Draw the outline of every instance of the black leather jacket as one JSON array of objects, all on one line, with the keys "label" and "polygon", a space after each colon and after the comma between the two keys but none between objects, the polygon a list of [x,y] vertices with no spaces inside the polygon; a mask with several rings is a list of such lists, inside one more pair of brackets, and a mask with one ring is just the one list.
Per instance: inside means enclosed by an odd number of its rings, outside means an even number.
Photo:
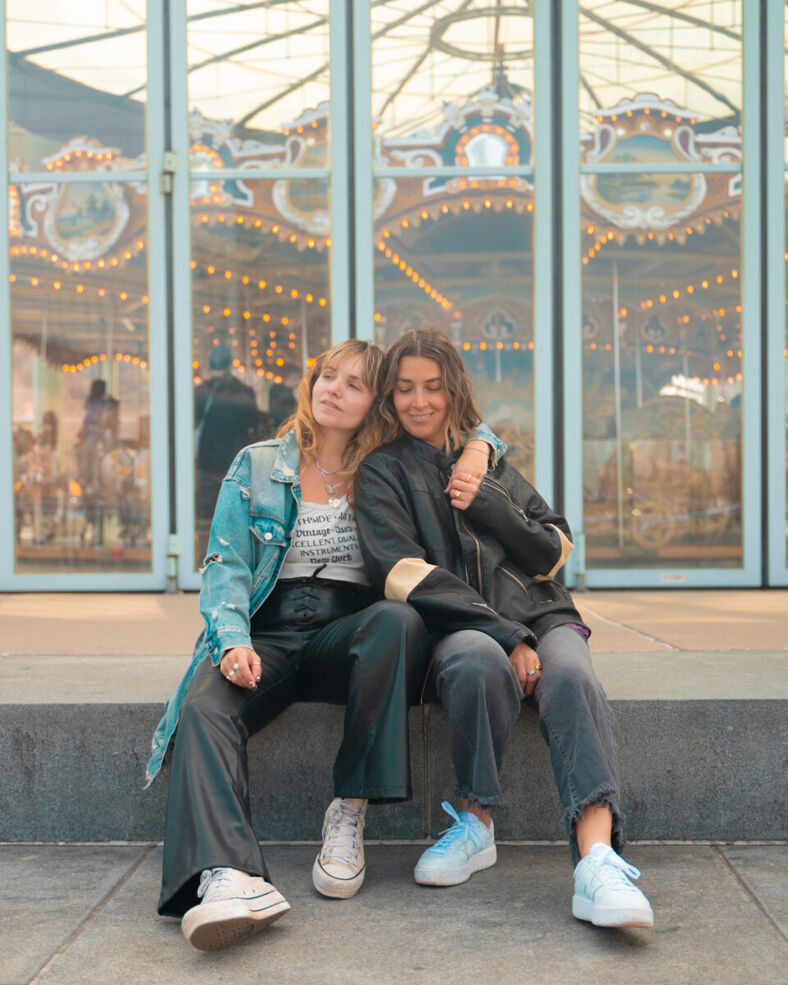
[{"label": "black leather jacket", "polygon": [[362,462],[357,479],[354,504],[361,547],[371,584],[388,598],[409,602],[421,615],[430,632],[441,637],[466,628],[485,632],[510,653],[521,640],[533,646],[550,629],[565,623],[583,624],[567,589],[553,578],[573,548],[567,521],[550,508],[532,486],[503,460],[483,478],[478,494],[466,512],[453,509],[444,490],[457,455],[449,455],[408,435],[374,451]]}]

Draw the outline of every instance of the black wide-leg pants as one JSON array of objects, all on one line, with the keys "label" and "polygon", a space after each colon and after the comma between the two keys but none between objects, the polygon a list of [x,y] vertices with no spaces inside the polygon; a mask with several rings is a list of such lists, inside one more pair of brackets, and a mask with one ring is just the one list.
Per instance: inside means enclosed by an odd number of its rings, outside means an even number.
[{"label": "black wide-leg pants", "polygon": [[165,832],[162,886],[158,912],[179,917],[198,902],[196,890],[202,870],[224,865],[270,879],[250,818],[246,741],[296,700],[346,704],[344,734],[334,765],[334,796],[389,800],[411,797],[407,719],[408,705],[417,703],[426,665],[428,637],[420,616],[406,603],[387,601],[369,603],[370,591],[342,582],[314,578],[280,581],[252,621],[251,641],[263,664],[256,692],[231,684],[207,659],[199,666],[191,682],[179,718],[174,747]]}]

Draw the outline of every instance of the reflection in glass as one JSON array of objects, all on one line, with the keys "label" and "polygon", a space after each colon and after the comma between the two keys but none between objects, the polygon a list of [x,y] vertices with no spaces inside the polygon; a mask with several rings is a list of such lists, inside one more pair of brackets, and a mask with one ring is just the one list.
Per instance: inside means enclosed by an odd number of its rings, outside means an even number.
[{"label": "reflection in glass", "polygon": [[[738,210],[735,203],[711,200],[715,175],[707,175],[706,207],[700,224],[634,233],[611,224],[588,221],[583,233],[583,465],[584,517],[588,563],[595,567],[742,566],[741,484],[741,445],[742,353]],[[646,175],[635,187],[652,185]],[[625,177],[616,180],[623,195]]]},{"label": "reflection in glass", "polygon": [[218,204],[202,194],[204,181],[192,181],[192,295],[195,456],[195,567],[202,563],[209,527],[221,481],[236,452],[246,444],[272,436],[294,408],[294,390],[311,358],[330,346],[329,264],[330,248],[327,187],[316,181],[244,182],[223,182]]},{"label": "reflection in glass", "polygon": [[115,170],[122,163],[131,168],[140,167],[145,148],[145,109],[147,69],[146,0],[84,0],[67,6],[57,0],[10,0],[6,3],[9,58],[9,158],[12,171]]},{"label": "reflection in glass", "polygon": [[[375,140],[384,142],[410,138],[418,131],[438,132],[458,112],[473,104],[485,123],[506,126],[506,121],[497,118],[496,101],[515,108],[517,115],[530,117],[530,102],[533,96],[533,17],[531,4],[496,6],[482,0],[460,4],[443,2],[425,3],[421,2],[371,4],[372,58],[372,116],[376,121]],[[393,145],[385,163],[424,166],[455,163],[454,147],[424,146],[417,155]],[[518,119],[510,129],[513,134],[520,128]],[[509,163],[528,163],[526,158]]]},{"label": "reflection in glass", "polygon": [[[137,188],[96,184],[10,187],[9,193],[18,210],[11,224],[12,383],[16,570],[21,573],[47,571],[150,571],[150,432],[148,302],[145,262],[146,198]],[[82,243],[80,262],[69,258],[76,242]]]},{"label": "reflection in glass", "polygon": [[375,222],[375,336],[384,347],[410,328],[426,325],[441,328],[454,339],[467,364],[484,418],[510,446],[509,460],[526,475],[533,479],[534,455],[533,426],[533,329],[532,186],[521,181],[513,189],[508,181],[401,179],[389,181],[388,208]]},{"label": "reflection in glass", "polygon": [[[613,135],[626,133],[633,101],[648,93],[663,104],[659,111],[672,118],[678,143],[681,128],[674,125],[691,121],[701,135],[724,126],[739,129],[742,98],[742,0],[720,3],[688,3],[684,0],[667,0],[658,4],[629,3],[624,0],[584,0],[579,9],[580,134],[593,131],[603,121]],[[639,160],[650,159],[647,148],[638,150]]]},{"label": "reflection in glass", "polygon": [[193,120],[211,121],[211,126],[225,138],[232,137],[244,142],[239,156],[284,156],[289,164],[307,166],[305,150],[296,146],[301,135],[311,140],[310,127],[317,114],[326,121],[329,93],[329,0],[310,0],[306,2],[246,3],[225,4],[216,0],[187,0],[188,103]]}]

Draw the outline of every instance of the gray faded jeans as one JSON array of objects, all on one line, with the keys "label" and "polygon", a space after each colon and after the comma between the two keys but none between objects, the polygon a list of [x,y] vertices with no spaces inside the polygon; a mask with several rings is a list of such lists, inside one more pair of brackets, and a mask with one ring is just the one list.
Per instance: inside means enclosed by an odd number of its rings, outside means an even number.
[{"label": "gray faded jeans", "polygon": [[[623,848],[623,836],[615,718],[593,669],[587,640],[573,627],[559,626],[546,633],[536,647],[543,670],[532,697],[538,707],[540,730],[549,747],[552,769],[564,811],[564,820],[574,863],[580,860],[574,826],[586,807],[596,803],[610,807],[613,815],[613,848]],[[457,782],[455,794],[485,805],[495,805],[503,800],[498,774],[504,751],[523,701],[523,692],[506,653],[497,642],[479,631],[465,630],[446,636],[435,649],[425,685],[424,700],[440,704],[447,713],[450,749]]]}]

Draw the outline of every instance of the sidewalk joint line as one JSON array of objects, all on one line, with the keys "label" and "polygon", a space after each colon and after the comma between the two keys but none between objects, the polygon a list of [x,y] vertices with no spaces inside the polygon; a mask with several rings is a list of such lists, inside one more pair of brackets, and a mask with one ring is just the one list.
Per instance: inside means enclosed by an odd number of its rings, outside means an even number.
[{"label": "sidewalk joint line", "polygon": [[636,634],[650,641],[663,646],[669,650],[678,652],[682,649],[664,640],[646,633],[641,630],[629,625],[602,615],[597,611],[582,598],[581,606],[586,609],[601,621],[607,624]]},{"label": "sidewalk joint line", "polygon": [[788,952],[788,939],[753,891],[724,854],[718,844],[712,844],[712,849],[728,870],[730,874],[758,911],[771,930],[778,938],[784,949]]},{"label": "sidewalk joint line", "polygon": [[149,843],[147,848],[118,881],[93,908],[55,952],[51,956],[28,983],[28,985],[39,985],[43,977],[76,940],[87,926],[97,916],[150,855],[157,846]]}]

